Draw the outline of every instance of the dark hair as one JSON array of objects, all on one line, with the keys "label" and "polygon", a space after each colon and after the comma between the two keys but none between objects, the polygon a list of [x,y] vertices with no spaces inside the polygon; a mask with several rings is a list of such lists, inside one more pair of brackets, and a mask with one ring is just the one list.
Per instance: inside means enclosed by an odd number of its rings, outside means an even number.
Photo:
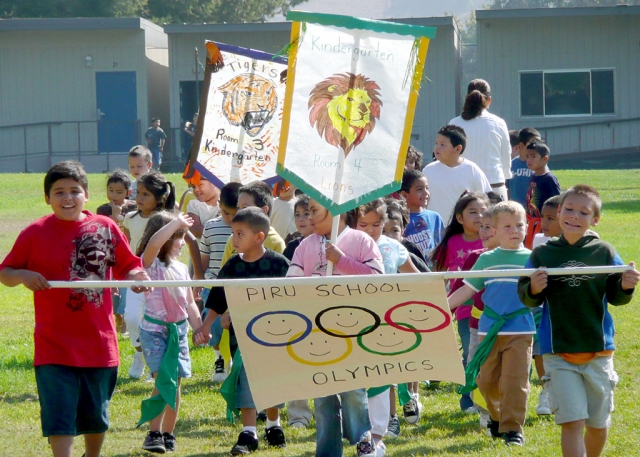
[{"label": "dark hair", "polygon": [[542,210],[546,207],[553,208],[557,209],[561,204],[563,199],[563,194],[561,194],[549,198],[543,203]]},{"label": "dark hair", "polygon": [[405,170],[403,174],[402,183],[400,191],[403,192],[409,193],[411,188],[415,181],[426,176],[420,171],[418,170]]},{"label": "dark hair", "polygon": [[601,213],[602,202],[601,198],[599,194],[595,188],[591,186],[583,184],[579,184],[570,188],[562,194],[561,205],[563,205],[567,197],[571,195],[581,195],[586,197],[592,202],[594,215],[595,217],[599,217]]},{"label": "dark hair", "polygon": [[155,117],[153,118],[152,118],[151,122],[153,123],[161,119],[158,119],[160,118]]},{"label": "dark hair", "polygon": [[406,201],[396,199],[391,197],[384,200],[387,205],[387,214],[389,220],[394,220],[400,222],[403,228],[409,224],[410,220],[410,213]]},{"label": "dark hair", "polygon": [[229,182],[223,186],[220,190],[220,194],[219,201],[224,205],[229,208],[237,208],[239,190],[242,186],[242,184],[238,182]]},{"label": "dark hair", "polygon": [[464,228],[461,223],[457,220],[456,215],[461,215],[468,205],[475,201],[483,201],[488,207],[489,201],[485,194],[474,192],[465,192],[457,201],[452,214],[450,222],[447,226],[442,240],[434,250],[432,253],[430,258],[433,263],[435,270],[440,271],[444,270],[448,251],[448,243],[451,237],[455,235],[464,233]]},{"label": "dark hair", "polygon": [[294,212],[297,211],[299,206],[304,206],[307,210],[309,206],[309,202],[310,198],[309,195],[305,194],[301,194],[299,195],[298,195],[296,203],[294,205]]},{"label": "dark hair", "polygon": [[253,197],[255,205],[260,208],[266,206],[268,209],[267,215],[270,216],[273,204],[273,198],[271,192],[271,187],[262,181],[254,181],[242,186],[239,190],[239,194],[246,193]]},{"label": "dark hair", "polygon": [[509,136],[511,148],[516,146],[520,143],[519,138],[519,131],[517,130],[509,130]]},{"label": "dark hair", "polygon": [[175,187],[172,182],[168,182],[160,172],[156,170],[151,170],[142,176],[137,181],[137,185],[142,184],[155,197],[157,204],[156,210],[166,209],[171,210],[175,209],[176,195]]},{"label": "dark hair", "polygon": [[47,172],[44,179],[44,193],[49,198],[51,189],[54,183],[62,179],[71,179],[79,183],[82,188],[84,189],[85,193],[88,192],[88,178],[82,164],[76,161],[64,161],[56,163]]},{"label": "dark hair", "polygon": [[541,140],[541,136],[539,132],[535,129],[530,127],[522,128],[518,133],[518,144],[521,143],[527,145],[532,139]]},{"label": "dark hair", "polygon": [[490,191],[486,193],[486,195],[491,205],[495,205],[503,201],[504,201],[504,199],[502,195],[498,193],[493,191]]},{"label": "dark hair", "polygon": [[417,148],[412,145],[409,145],[408,148],[406,157],[405,161],[411,158],[413,158],[415,162],[415,169],[420,170],[422,169],[422,163],[423,153],[417,149]]},{"label": "dark hair", "polygon": [[461,154],[463,153],[466,147],[467,139],[466,134],[463,128],[455,125],[447,125],[440,128],[437,134],[448,138],[454,148],[458,146],[462,146]]},{"label": "dark hair", "polygon": [[527,146],[527,150],[534,150],[542,157],[550,156],[550,150],[548,146],[543,142],[540,140],[536,140],[532,142],[530,142]]},{"label": "dark hair", "polygon": [[146,163],[151,163],[153,159],[151,151],[145,146],[141,145],[136,145],[129,150],[128,157],[131,158],[143,158]]},{"label": "dark hair", "polygon": [[[138,246],[136,253],[138,257],[142,256],[152,236],[163,227],[176,219],[178,215],[176,211],[171,210],[169,211],[161,211],[151,216],[148,221],[141,239]],[[185,226],[175,231],[170,238],[162,247],[158,253],[157,258],[168,266],[170,263],[170,258],[167,256],[171,249],[173,241],[184,236],[188,230]]]},{"label": "dark hair", "polygon": [[481,79],[473,79],[468,86],[467,94],[461,115],[462,119],[467,120],[472,120],[481,114],[483,110],[488,107],[491,96],[490,86],[487,82]]},{"label": "dark hair", "polygon": [[113,183],[122,183],[127,191],[131,189],[131,181],[129,177],[128,173],[121,169],[116,169],[108,175],[107,180],[107,186]]},{"label": "dark hair", "polygon": [[254,233],[263,232],[266,238],[270,230],[270,221],[268,216],[258,207],[248,207],[238,211],[232,219],[232,224],[243,223],[247,225]]},{"label": "dark hair", "polygon": [[357,207],[357,212],[356,214],[357,218],[356,223],[360,218],[365,216],[368,212],[376,212],[380,217],[380,221],[383,225],[387,220],[387,206],[382,198],[378,198],[369,202]]}]

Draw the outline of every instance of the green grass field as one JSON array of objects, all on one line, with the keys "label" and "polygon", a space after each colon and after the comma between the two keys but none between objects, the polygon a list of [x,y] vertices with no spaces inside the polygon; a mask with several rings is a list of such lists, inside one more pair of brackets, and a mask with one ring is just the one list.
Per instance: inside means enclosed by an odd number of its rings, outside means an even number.
[{"label": "green grass field", "polygon": [[[560,455],[559,427],[555,426],[551,417],[537,417],[534,412],[539,390],[536,379],[533,383],[525,432],[527,442],[523,449],[512,449],[488,438],[479,429],[476,416],[468,416],[459,412],[455,385],[444,383],[436,390],[422,391],[424,407],[422,419],[416,426],[409,426],[402,421],[402,433],[399,438],[385,440],[388,456],[448,455],[468,455],[491,456],[513,455],[532,456]],[[33,368],[33,310],[32,295],[25,287],[7,288],[0,285],[0,416],[3,422],[0,437],[0,456],[50,456],[46,439],[41,437],[39,412]],[[210,381],[213,369],[213,353],[209,348],[192,350],[194,377],[184,381],[182,407],[176,432],[180,456],[226,456],[242,427],[226,422],[224,403],[216,387]],[[637,337],[640,324],[637,295],[630,305],[611,310],[617,325],[616,368],[620,377],[611,433],[605,452],[606,456],[623,456],[640,455],[640,410],[637,406],[640,393],[640,368],[637,363],[640,341]],[[563,189],[578,183],[588,183],[600,190],[604,203],[604,214],[596,229],[602,238],[614,244],[625,261],[640,260],[640,246],[637,225],[640,214],[640,170],[574,171],[556,172]],[[120,352],[122,362],[119,381],[110,409],[112,423],[101,455],[113,457],[150,455],[140,449],[147,429],[135,429],[141,400],[150,394],[152,386],[142,380],[130,380],[127,375],[133,354],[130,344],[121,338]],[[43,199],[42,174],[2,174],[0,187],[0,260],[6,256],[20,230],[33,220],[50,212]],[[284,426],[289,446],[281,450],[259,449],[259,456],[313,456],[315,448],[315,429],[292,429]],[[88,209],[93,210],[105,201],[105,175],[91,175]],[[171,175],[170,179],[179,185],[179,193],[187,188],[178,175]],[[74,455],[81,456],[83,452],[82,440],[77,440]],[[353,455],[353,448],[346,447],[344,455]]]}]

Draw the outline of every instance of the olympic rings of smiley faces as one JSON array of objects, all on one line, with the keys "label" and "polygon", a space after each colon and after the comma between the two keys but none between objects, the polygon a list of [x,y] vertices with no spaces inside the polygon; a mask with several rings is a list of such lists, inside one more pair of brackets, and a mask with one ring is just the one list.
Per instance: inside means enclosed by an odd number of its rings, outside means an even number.
[{"label": "olympic rings of smiley faces", "polygon": [[[251,340],[260,345],[270,347],[276,347],[289,346],[303,340],[312,333],[312,323],[310,319],[304,315],[300,313],[292,311],[272,311],[260,314],[252,319],[248,324],[246,330],[247,335]],[[295,338],[291,337],[295,334]]]},{"label": "olympic rings of smiley faces", "polygon": [[[397,305],[391,308],[385,313],[384,320],[390,326],[402,331],[414,333],[424,333],[435,332],[447,327],[451,321],[450,315],[444,310],[429,302],[415,301],[408,301]],[[411,325],[405,324],[411,321]]]},{"label": "olympic rings of smiley faces", "polygon": [[[375,333],[364,334],[357,337],[357,344],[365,351],[376,355],[389,356],[399,355],[410,352],[419,347],[422,341],[422,337],[420,333],[415,331],[415,327],[406,323],[401,323],[404,327],[400,330],[386,323],[379,326]],[[409,333],[407,329],[413,329],[414,333]],[[367,345],[362,341],[366,339]]]},{"label": "olympic rings of smiley faces", "polygon": [[[340,338],[350,338],[362,336],[375,331],[380,326],[381,320],[379,316],[374,312],[363,307],[343,305],[327,308],[316,315],[315,322],[319,330],[330,336]],[[335,328],[340,328],[339,332],[334,331]]]},{"label": "olympic rings of smiley faces", "polygon": [[[347,338],[340,339],[345,346],[344,351],[340,349],[336,351],[335,344],[335,340],[328,338],[325,331],[318,329],[313,329],[308,337],[302,342],[294,346],[289,344],[286,348],[291,358],[300,363],[313,366],[321,366],[335,364],[347,358],[351,353],[353,348],[353,344],[351,340]],[[292,335],[292,340],[300,341],[300,334]],[[331,332],[339,335],[343,332],[332,328]],[[300,356],[304,351],[304,357]]]}]

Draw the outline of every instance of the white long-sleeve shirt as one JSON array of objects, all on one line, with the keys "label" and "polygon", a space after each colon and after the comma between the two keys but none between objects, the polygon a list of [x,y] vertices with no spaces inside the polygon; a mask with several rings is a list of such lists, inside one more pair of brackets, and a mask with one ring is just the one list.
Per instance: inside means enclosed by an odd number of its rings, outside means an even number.
[{"label": "white long-sleeve shirt", "polygon": [[449,123],[463,128],[467,137],[467,144],[462,156],[477,164],[481,168],[491,184],[499,184],[512,177],[510,169],[511,157],[511,148],[508,130],[505,121],[497,116],[490,113],[485,109],[480,115],[473,119],[468,121],[459,116],[453,119]]}]

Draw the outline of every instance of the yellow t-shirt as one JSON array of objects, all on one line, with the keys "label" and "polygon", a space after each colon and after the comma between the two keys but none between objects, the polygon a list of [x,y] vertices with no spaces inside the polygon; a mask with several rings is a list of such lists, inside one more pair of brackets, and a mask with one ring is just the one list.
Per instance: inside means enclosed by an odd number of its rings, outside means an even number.
[{"label": "yellow t-shirt", "polygon": [[[269,233],[267,235],[264,242],[264,247],[271,250],[281,254],[286,247],[284,241],[273,227],[270,227]],[[232,236],[229,236],[225,248],[221,262],[220,268],[224,265],[236,252],[233,246],[232,240]]]}]

